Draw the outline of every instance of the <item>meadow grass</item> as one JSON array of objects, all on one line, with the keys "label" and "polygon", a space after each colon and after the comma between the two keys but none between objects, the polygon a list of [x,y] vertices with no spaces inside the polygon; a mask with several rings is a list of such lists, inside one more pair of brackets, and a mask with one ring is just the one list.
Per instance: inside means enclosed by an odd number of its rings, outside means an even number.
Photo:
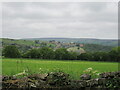
[{"label": "meadow grass", "polygon": [[69,60],[65,61],[55,60],[46,60],[30,59],[15,59],[6,58],[2,59],[2,74],[5,75],[12,75],[22,72],[22,71],[27,69],[30,71],[28,72],[35,73],[42,72],[44,73],[51,72],[55,70],[59,69],[66,73],[70,74],[71,77],[75,79],[79,79],[80,75],[83,74],[83,71],[88,68],[93,68],[93,70],[96,70],[100,72],[100,73],[103,72],[117,71],[118,69],[118,63],[112,62],[100,62],[86,61],[82,61],[74,60],[76,61]]}]

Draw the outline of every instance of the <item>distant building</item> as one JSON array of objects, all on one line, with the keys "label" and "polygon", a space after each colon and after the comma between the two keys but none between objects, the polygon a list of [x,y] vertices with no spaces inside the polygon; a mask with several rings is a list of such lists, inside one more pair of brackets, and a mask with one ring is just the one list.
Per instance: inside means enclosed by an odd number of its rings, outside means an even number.
[{"label": "distant building", "polygon": [[82,44],[80,44],[80,47],[84,47],[84,45]]}]

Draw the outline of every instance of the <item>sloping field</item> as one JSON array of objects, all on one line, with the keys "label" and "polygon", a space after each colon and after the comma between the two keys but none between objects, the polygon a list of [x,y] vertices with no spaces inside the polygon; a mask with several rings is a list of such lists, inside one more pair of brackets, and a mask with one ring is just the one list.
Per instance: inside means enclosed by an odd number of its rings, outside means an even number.
[{"label": "sloping field", "polygon": [[118,63],[110,62],[96,62],[90,61],[92,62],[88,61],[64,61],[48,60],[44,60],[28,59],[2,59],[2,63],[3,75],[13,75],[19,73],[24,71],[22,70],[29,70],[30,73],[36,73],[40,72],[44,73],[57,70],[59,69],[65,72],[70,74],[71,77],[75,79],[79,79],[79,77],[83,72],[86,69],[91,67],[92,68],[94,69],[92,70],[96,70],[101,73],[102,72],[117,71],[118,69]]}]

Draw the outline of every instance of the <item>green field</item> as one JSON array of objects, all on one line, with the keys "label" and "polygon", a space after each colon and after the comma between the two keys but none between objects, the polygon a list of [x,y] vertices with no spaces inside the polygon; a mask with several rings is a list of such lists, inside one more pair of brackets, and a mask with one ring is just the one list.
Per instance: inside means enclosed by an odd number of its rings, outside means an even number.
[{"label": "green field", "polygon": [[91,67],[92,68],[94,69],[92,70],[96,70],[100,72],[100,73],[102,72],[117,71],[118,69],[118,63],[110,62],[96,62],[90,61],[92,62],[88,61],[64,61],[48,60],[44,60],[28,59],[8,59],[4,58],[6,59],[2,59],[2,71],[3,75],[12,75],[22,72],[23,70],[30,69],[28,70],[32,73],[44,72],[42,73],[53,71],[59,69],[60,69],[65,72],[70,74],[71,77],[75,79],[79,79],[79,77],[83,72],[86,69]]}]

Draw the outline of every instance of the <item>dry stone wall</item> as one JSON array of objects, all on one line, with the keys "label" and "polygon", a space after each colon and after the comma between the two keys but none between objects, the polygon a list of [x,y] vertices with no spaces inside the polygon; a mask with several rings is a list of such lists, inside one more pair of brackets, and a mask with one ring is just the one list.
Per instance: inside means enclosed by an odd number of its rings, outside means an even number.
[{"label": "dry stone wall", "polygon": [[91,79],[91,76],[86,74],[81,75],[80,78],[82,79],[78,80],[71,80],[69,79],[69,75],[65,73],[61,72],[53,72],[46,74],[35,74],[31,75],[21,78],[18,79],[17,77],[13,76],[2,76],[2,86],[3,90],[9,90],[11,88],[24,88],[22,89],[31,88],[44,88],[49,89],[58,88],[62,90],[65,88],[69,90],[71,89],[73,90],[78,88],[82,88],[82,90],[88,88],[112,88],[116,90],[120,88],[120,71],[116,71],[118,72],[111,72],[101,73],[99,76],[99,78]]}]

